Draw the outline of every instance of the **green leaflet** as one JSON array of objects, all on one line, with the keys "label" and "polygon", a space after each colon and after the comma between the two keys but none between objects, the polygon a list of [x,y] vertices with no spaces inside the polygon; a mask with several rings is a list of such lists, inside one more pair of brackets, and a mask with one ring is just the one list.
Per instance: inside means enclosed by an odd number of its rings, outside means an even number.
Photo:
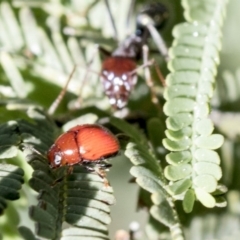
[{"label": "green leaflet", "polygon": [[[161,179],[162,173],[160,166],[158,168],[152,169],[148,162],[152,161],[152,156],[148,153],[149,156],[144,155],[145,162],[134,160],[137,158],[141,158],[144,156],[141,156],[142,151],[137,151],[138,148],[142,149],[146,146],[137,147],[134,143],[129,143],[128,147],[125,153],[129,158],[135,166],[131,168],[130,172],[135,178],[136,176],[136,181],[140,187],[144,189],[148,192],[151,193],[152,205],[150,209],[151,216],[158,221],[169,228],[172,235],[176,234],[179,239],[183,238],[181,229],[179,225],[178,218],[168,195],[164,188],[165,184]],[[134,152],[134,158],[133,156],[132,149]],[[150,221],[148,227],[150,227]]]},{"label": "green leaflet", "polygon": [[0,213],[3,213],[4,210],[7,206],[6,200],[16,200],[20,198],[19,190],[21,189],[23,182],[24,184],[24,178],[23,180],[24,173],[22,169],[14,165],[5,163],[0,163]]},{"label": "green leaflet", "polygon": [[[221,28],[225,6],[227,1],[222,1],[221,5],[215,6],[212,1],[207,2],[195,1],[185,1],[182,2],[185,9],[185,16],[189,22],[186,22],[178,25],[173,29],[174,43],[169,51],[170,59],[168,66],[171,73],[167,76],[166,81],[167,86],[164,92],[164,96],[166,102],[163,108],[164,112],[168,117],[166,121],[167,129],[165,132],[167,138],[163,139],[163,146],[172,152],[166,155],[167,161],[170,165],[165,168],[164,173],[165,177],[169,180],[168,191],[173,196],[182,194],[183,207],[186,212],[191,212],[196,199],[200,201],[204,206],[208,207],[221,206],[217,202],[218,197],[211,195],[218,189],[218,182],[222,175],[219,156],[215,150],[223,145],[223,137],[219,134],[213,134],[214,128],[212,121],[208,118],[210,100],[213,95],[213,85],[219,62],[218,52],[221,47]],[[216,24],[209,24],[212,20]]]},{"label": "green leaflet", "polygon": [[[110,121],[113,125],[122,131],[131,138],[132,142],[128,142],[126,149],[125,154],[130,160],[134,166],[130,169],[130,173],[136,178],[136,182],[147,194],[140,195],[140,197],[145,197],[145,199],[138,200],[143,203],[149,202],[147,206],[150,210],[151,216],[147,227],[150,232],[147,234],[158,234],[153,229],[156,227],[153,225],[156,220],[160,223],[165,226],[169,228],[171,235],[177,235],[172,239],[183,239],[183,235],[182,231],[177,214],[173,205],[172,200],[165,188],[166,186],[166,181],[163,176],[163,172],[159,160],[157,160],[151,149],[146,142],[144,135],[134,127],[133,127],[122,120],[111,117]],[[161,127],[158,128],[160,122],[155,119],[149,121],[148,131],[152,131],[152,138],[154,137],[153,126],[156,126],[155,133],[156,130],[161,132]],[[150,194],[151,200],[146,199]],[[155,221],[150,220],[154,217]]]}]

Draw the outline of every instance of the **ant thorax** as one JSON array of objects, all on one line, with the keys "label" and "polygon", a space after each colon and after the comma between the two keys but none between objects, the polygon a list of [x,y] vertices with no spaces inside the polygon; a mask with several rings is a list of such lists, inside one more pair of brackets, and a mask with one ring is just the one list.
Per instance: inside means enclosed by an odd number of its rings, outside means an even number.
[{"label": "ant thorax", "polygon": [[112,56],[113,57],[125,57],[129,58],[138,59],[141,55],[142,47],[145,42],[142,37],[135,35],[137,34],[132,34],[123,41],[115,51],[113,51]]}]

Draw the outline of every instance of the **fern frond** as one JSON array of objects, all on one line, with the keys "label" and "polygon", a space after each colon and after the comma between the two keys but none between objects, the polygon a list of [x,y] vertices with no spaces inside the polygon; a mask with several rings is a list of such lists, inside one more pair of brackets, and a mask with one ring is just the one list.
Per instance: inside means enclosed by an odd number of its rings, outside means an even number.
[{"label": "fern frond", "polygon": [[18,167],[11,164],[4,163],[0,163],[0,214],[3,214],[4,209],[8,206],[6,200],[12,200],[10,201],[16,200],[20,198],[19,190],[20,190],[24,181],[23,177],[24,173],[22,169]]},{"label": "fern frond", "polygon": [[[177,213],[174,206],[172,199],[165,189],[166,188],[166,184],[162,169],[159,162],[142,134],[133,127],[129,125],[121,120],[115,118],[111,118],[110,122],[116,127],[120,129],[128,136],[130,137],[133,142],[128,143],[125,154],[130,160],[134,166],[130,170],[131,175],[135,177],[137,184],[151,195],[151,199],[152,203],[149,207],[151,216],[160,223],[169,228],[171,235],[172,239],[178,240],[183,239],[183,234],[178,217]],[[152,221],[149,221],[148,226],[150,228]]]},{"label": "fern frond", "polygon": [[[70,175],[62,169],[58,171],[50,171],[47,162],[40,162],[33,156],[31,160],[31,164],[35,170],[32,178],[30,182],[31,187],[39,193],[38,202],[39,200],[38,206],[32,206],[30,210],[30,216],[36,223],[36,235],[50,239],[58,238],[62,235],[64,239],[69,239],[73,237],[81,239],[87,238],[89,237],[95,239],[108,239],[108,230],[107,226],[111,222],[109,205],[113,204],[115,200],[112,194],[112,187],[105,187],[103,180],[97,175],[89,172],[81,166],[75,166],[72,173]],[[70,226],[63,230],[62,226],[66,222]]]},{"label": "fern frond", "polygon": [[219,61],[218,52],[220,48],[221,29],[227,1],[222,1],[216,6],[209,2],[197,2],[193,4],[191,1],[182,1],[185,8],[185,17],[189,21],[176,26],[173,31],[173,35],[175,39],[172,47],[169,52],[171,59],[168,66],[171,72],[166,78],[167,86],[164,93],[165,100],[164,111],[168,117],[166,121],[167,128],[166,133],[167,138],[163,140],[164,146],[171,151],[166,157],[167,161],[170,165],[165,168],[164,172],[165,176],[169,181],[168,191],[174,198],[183,200],[183,207],[186,212],[191,212],[196,199],[200,201],[204,206],[211,208],[218,205],[216,198],[213,196],[218,187],[218,182],[222,176],[219,157],[215,150],[221,146],[223,142],[223,137],[219,134],[213,134],[214,127],[212,122],[209,118],[209,103],[213,93],[213,86]]}]

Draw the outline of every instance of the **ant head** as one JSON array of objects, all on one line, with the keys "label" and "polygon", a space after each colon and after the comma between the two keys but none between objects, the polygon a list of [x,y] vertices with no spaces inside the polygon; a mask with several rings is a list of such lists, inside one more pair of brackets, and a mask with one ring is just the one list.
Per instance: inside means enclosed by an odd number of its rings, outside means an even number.
[{"label": "ant head", "polygon": [[142,35],[146,28],[146,25],[150,24],[154,26],[158,29],[162,29],[164,26],[169,16],[169,13],[167,9],[163,4],[156,2],[154,3],[153,3],[146,5],[142,11],[138,14],[137,19],[137,27],[136,34],[140,36]]}]

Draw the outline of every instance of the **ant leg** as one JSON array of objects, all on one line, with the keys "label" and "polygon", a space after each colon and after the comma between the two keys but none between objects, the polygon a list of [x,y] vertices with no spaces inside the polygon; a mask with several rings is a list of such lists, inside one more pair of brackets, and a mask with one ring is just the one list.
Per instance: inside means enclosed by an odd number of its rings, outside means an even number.
[{"label": "ant leg", "polygon": [[[157,97],[157,95],[154,89],[154,84],[152,79],[151,76],[149,67],[145,67],[147,68],[144,68],[145,78],[146,83],[149,88],[151,92],[151,99],[154,105],[155,104],[158,108],[160,110],[162,110],[162,108]],[[145,65],[148,61],[148,54],[149,50],[146,44],[145,46],[144,44],[143,49],[143,62]]]},{"label": "ant leg", "polygon": [[145,64],[144,62],[141,66],[139,66],[129,73],[131,75],[135,74],[141,69],[143,69],[153,65],[154,63],[154,59],[150,60],[147,60]]},{"label": "ant leg", "polygon": [[154,64],[156,72],[164,88],[165,86],[166,88],[166,82],[164,77],[160,69],[157,65],[158,64]]}]

